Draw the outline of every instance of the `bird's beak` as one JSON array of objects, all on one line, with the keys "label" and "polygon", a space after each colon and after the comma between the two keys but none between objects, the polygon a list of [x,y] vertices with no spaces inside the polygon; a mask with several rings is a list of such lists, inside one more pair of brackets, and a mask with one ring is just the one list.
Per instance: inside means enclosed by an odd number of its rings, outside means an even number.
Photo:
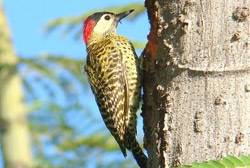
[{"label": "bird's beak", "polygon": [[117,23],[127,16],[135,10],[133,9],[131,10],[117,14],[115,15],[115,19]]}]

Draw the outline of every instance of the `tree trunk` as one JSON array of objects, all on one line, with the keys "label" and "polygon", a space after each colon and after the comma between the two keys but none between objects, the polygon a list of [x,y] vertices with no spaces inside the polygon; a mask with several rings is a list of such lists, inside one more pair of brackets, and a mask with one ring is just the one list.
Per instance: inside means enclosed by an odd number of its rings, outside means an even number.
[{"label": "tree trunk", "polygon": [[23,103],[23,96],[21,86],[21,80],[16,71],[17,58],[14,52],[11,42],[9,29],[3,12],[2,1],[0,0],[0,122],[2,150],[4,162],[6,168],[26,168],[31,166],[31,155],[29,134],[27,122],[26,117],[26,109]]},{"label": "tree trunk", "polygon": [[143,109],[145,140],[145,146],[149,156],[148,167],[152,168],[176,166],[198,161],[218,159],[228,154],[236,156],[243,154],[250,154],[250,25],[250,0],[185,0],[181,1],[173,0],[146,0],[146,5],[151,26],[151,30],[148,36],[148,43],[144,51],[144,100]]}]

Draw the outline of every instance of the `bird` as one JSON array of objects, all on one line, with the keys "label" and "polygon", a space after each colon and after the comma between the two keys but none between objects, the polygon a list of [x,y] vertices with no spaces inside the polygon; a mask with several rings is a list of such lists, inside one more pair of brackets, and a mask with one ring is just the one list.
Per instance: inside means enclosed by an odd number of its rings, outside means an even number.
[{"label": "bird", "polygon": [[85,19],[83,26],[83,41],[86,43],[87,57],[85,69],[90,85],[104,122],[106,126],[117,142],[125,158],[127,155],[127,150],[131,151],[138,165],[142,168],[146,167],[147,161],[147,156],[145,155],[136,138],[137,130],[136,131],[137,119],[136,111],[139,109],[139,103],[141,99],[141,84],[142,76],[139,64],[139,61],[132,43],[124,36],[117,35],[116,30],[120,21],[134,11],[133,9],[117,14],[110,12],[96,12]]}]

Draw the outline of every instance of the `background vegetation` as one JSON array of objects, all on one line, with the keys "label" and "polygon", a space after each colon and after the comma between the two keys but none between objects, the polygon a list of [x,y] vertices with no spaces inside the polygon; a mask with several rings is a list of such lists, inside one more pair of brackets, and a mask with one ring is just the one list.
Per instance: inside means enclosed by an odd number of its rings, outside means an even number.
[{"label": "background vegetation", "polygon": [[[46,54],[37,53],[37,56],[23,55],[20,53],[15,53],[15,47],[11,40],[11,33],[8,25],[6,21],[7,16],[3,10],[1,10],[0,51],[0,75],[1,83],[0,92],[1,97],[0,101],[1,136],[3,163],[6,167],[25,167],[29,166],[46,168],[75,167],[135,167],[135,163],[132,160],[131,156],[125,160],[122,156],[117,145],[103,124],[87,82],[86,77],[83,71],[84,59],[85,57],[83,53],[81,59],[76,59],[69,55],[64,55],[51,54],[45,51]],[[59,30],[63,37],[71,38],[77,41],[81,40],[81,29],[83,20],[89,15],[97,11],[111,11],[116,12],[125,11],[132,8],[136,10],[129,19],[133,20],[145,11],[142,3],[133,3],[131,4],[105,8],[92,11],[85,11],[79,16],[57,18],[49,21],[42,27],[43,35],[47,37],[52,36],[54,32]],[[137,49],[144,48],[145,42],[138,42],[135,38],[133,42]],[[12,113],[11,107],[23,106],[16,109],[17,114],[9,118],[7,114]],[[20,117],[23,118],[21,127],[14,125],[20,121]],[[5,90],[14,90],[17,92],[6,93]],[[28,43],[27,39],[22,39],[24,43]],[[16,143],[16,149],[13,149],[13,143]],[[30,142],[23,145],[23,141]],[[16,127],[13,133],[12,126]],[[13,157],[15,152],[18,157]],[[2,9],[3,2],[0,1]],[[17,80],[19,81],[9,85]],[[30,46],[32,50],[32,42]],[[13,136],[6,136],[9,134]]]}]

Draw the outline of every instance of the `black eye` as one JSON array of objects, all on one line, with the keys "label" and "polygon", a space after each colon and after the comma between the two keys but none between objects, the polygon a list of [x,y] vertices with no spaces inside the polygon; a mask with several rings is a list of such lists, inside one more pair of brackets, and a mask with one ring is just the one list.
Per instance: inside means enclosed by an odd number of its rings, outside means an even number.
[{"label": "black eye", "polygon": [[110,20],[110,16],[108,15],[106,15],[105,17],[105,21],[106,19],[107,21]]}]

